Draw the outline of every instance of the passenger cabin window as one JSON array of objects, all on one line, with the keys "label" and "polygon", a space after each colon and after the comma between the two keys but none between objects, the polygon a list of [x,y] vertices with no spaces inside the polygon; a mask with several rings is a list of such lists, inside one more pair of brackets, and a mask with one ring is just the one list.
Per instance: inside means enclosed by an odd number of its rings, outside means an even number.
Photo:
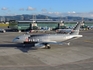
[{"label": "passenger cabin window", "polygon": [[30,35],[30,37],[36,37],[41,36],[45,36],[45,34],[40,34],[38,35]]}]

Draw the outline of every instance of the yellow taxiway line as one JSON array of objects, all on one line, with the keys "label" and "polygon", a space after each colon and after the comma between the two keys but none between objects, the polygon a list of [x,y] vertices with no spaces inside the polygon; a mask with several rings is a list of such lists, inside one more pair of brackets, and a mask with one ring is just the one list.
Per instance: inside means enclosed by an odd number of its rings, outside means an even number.
[{"label": "yellow taxiway line", "polygon": [[93,45],[93,41],[87,40],[85,40],[85,42],[92,43]]}]

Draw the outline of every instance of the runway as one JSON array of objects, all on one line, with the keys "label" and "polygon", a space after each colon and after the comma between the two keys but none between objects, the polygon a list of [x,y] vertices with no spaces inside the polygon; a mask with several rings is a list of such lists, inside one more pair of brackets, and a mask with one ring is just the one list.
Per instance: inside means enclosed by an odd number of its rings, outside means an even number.
[{"label": "runway", "polygon": [[33,48],[29,45],[26,46],[26,48],[24,48],[23,49],[22,44],[20,44],[12,43],[13,38],[19,35],[25,34],[22,32],[23,33],[13,32],[0,33],[0,70],[38,70],[36,69],[41,70],[93,70],[93,30],[90,30],[86,31],[82,31],[79,33],[83,35],[83,37],[75,40],[72,40],[70,43],[72,44],[68,46],[69,45],[51,45],[52,48],[50,49],[37,49]]}]

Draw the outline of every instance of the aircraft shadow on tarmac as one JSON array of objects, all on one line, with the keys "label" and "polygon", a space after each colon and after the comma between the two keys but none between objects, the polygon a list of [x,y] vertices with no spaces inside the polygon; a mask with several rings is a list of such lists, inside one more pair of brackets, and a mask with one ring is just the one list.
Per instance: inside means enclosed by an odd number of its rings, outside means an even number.
[{"label": "aircraft shadow on tarmac", "polygon": [[18,32],[18,30],[12,30],[9,28],[4,30],[7,32]]},{"label": "aircraft shadow on tarmac", "polygon": [[34,47],[30,44],[26,44],[24,48],[23,44],[0,44],[0,47],[8,47],[6,48],[10,47],[14,47],[16,49],[22,50],[21,51],[26,53],[30,50],[36,50],[38,49]]}]

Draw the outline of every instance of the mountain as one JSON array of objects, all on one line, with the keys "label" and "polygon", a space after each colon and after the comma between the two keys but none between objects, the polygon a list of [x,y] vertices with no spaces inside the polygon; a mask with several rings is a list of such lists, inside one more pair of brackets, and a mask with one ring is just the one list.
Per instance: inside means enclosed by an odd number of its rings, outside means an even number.
[{"label": "mountain", "polygon": [[[15,20],[24,20],[37,19],[51,19],[55,21],[59,20],[70,21],[81,21],[82,19],[82,17],[75,17],[71,16],[61,17],[53,17],[45,15],[40,15],[42,14],[37,15],[33,15],[23,14],[23,15],[9,16],[2,16],[4,17],[0,16],[0,21],[4,21]],[[84,21],[93,21],[93,19],[89,18],[83,18]]]}]

